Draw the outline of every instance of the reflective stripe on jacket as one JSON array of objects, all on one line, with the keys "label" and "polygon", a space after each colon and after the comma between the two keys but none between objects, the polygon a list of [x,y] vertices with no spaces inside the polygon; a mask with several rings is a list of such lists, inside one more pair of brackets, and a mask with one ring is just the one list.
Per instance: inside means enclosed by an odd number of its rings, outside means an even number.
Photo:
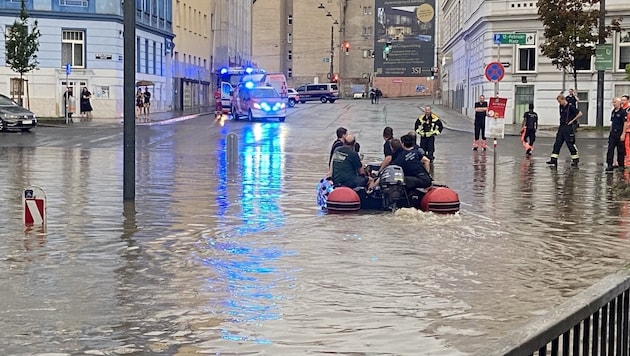
[{"label": "reflective stripe on jacket", "polygon": [[415,126],[415,130],[417,134],[421,137],[430,137],[435,136],[441,133],[443,129],[443,125],[436,114],[432,113],[431,114],[430,120],[425,120],[425,115],[419,116],[416,122]]}]

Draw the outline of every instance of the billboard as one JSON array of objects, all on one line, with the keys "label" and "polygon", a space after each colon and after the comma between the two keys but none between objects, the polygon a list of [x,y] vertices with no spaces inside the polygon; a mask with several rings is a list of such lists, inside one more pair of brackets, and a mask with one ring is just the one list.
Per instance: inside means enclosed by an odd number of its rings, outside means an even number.
[{"label": "billboard", "polygon": [[435,54],[436,31],[435,20],[435,0],[375,0],[375,8],[374,67],[377,76],[390,77],[425,77],[431,75],[431,68],[435,66],[434,58]]}]

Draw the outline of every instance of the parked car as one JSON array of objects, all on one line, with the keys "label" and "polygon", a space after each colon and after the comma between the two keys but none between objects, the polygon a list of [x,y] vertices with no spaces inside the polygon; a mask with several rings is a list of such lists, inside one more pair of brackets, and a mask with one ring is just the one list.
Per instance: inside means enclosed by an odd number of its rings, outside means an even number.
[{"label": "parked car", "polygon": [[329,102],[334,103],[339,96],[339,91],[337,83],[320,83],[318,84],[309,84],[300,86],[295,90],[299,93],[301,103],[305,103],[307,101],[313,101],[317,100],[323,103]]},{"label": "parked car", "polygon": [[37,120],[34,113],[21,106],[7,96],[0,94],[0,131],[15,130],[28,131],[37,125]]},{"label": "parked car", "polygon": [[279,93],[272,86],[262,86],[249,88],[244,85],[239,85],[238,89],[234,96],[232,107],[233,120],[239,120],[241,116],[247,116],[248,120],[251,121],[258,119],[278,118],[280,122],[284,122],[286,118],[286,98],[281,97]]},{"label": "parked car", "polygon": [[291,88],[289,88],[287,89],[288,93],[288,106],[293,108],[300,99],[300,97],[298,93],[295,89]]}]

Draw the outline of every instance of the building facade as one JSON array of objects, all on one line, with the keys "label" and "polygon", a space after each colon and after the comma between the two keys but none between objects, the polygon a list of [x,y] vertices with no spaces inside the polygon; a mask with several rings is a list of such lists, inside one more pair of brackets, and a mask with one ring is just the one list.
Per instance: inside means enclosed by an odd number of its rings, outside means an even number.
[{"label": "building facade", "polygon": [[[66,85],[72,88],[77,107],[80,88],[87,87],[92,94],[93,117],[113,118],[123,116],[123,14],[122,3],[106,0],[26,0],[31,26],[36,19],[41,33],[38,56],[39,62],[37,69],[25,75],[27,82],[24,89],[25,99],[24,104],[41,117],[54,117],[63,116],[64,109],[63,96]],[[171,53],[173,35],[172,28],[172,0],[137,0],[136,22],[136,76],[138,80],[147,80],[153,82],[152,93],[152,111],[162,111],[172,109],[172,88]],[[19,0],[0,1],[0,24],[5,30],[18,17],[21,5]],[[0,92],[13,96],[17,96],[16,74],[7,67],[2,67],[0,73],[5,80],[0,80]],[[1,43],[0,56],[5,57],[4,42]],[[66,63],[71,65],[71,72],[66,76]]]},{"label": "building facade", "polygon": [[252,8],[253,0],[214,0],[214,11],[212,15],[211,27],[213,48],[212,69],[215,70],[223,67],[238,66],[247,66],[252,64],[252,20],[253,12]]},{"label": "building facade", "polygon": [[[379,86],[386,96],[430,95],[429,91],[417,92],[417,87],[430,88],[429,75],[423,74],[414,76],[386,77],[380,78],[375,67],[376,56],[383,55],[374,50],[380,39],[376,38],[377,0],[331,0],[315,2],[296,0],[277,0],[275,1],[259,1],[254,5],[253,34],[253,45],[254,59],[260,66],[268,71],[284,72],[290,85],[295,87],[306,83],[319,82],[329,82],[336,77],[340,80],[342,95],[349,96],[355,93],[366,92],[370,85]],[[387,2],[390,8],[401,7],[413,13],[418,5],[425,1],[396,0]],[[430,72],[430,67],[425,70]]]},{"label": "building facade", "polygon": [[[492,61],[502,62],[505,67],[505,75],[498,85],[499,96],[507,98],[506,123],[519,123],[530,102],[534,103],[540,118],[540,125],[555,125],[558,121],[558,107],[556,96],[561,92],[574,87],[572,75],[564,73],[551,64],[551,60],[541,54],[540,45],[544,39],[542,23],[538,19],[536,1],[512,0],[498,2],[492,1],[475,2],[458,0],[443,0],[441,6],[442,14],[440,64],[439,75],[444,104],[469,116],[474,116],[474,103],[482,93],[487,97],[495,95],[495,84],[488,81],[485,76],[485,66]],[[609,123],[609,110],[612,97],[630,92],[630,82],[623,80],[625,65],[630,62],[630,34],[627,30],[627,19],[622,25],[626,30],[612,35],[606,42],[613,44],[613,70],[605,71],[604,102],[604,125]],[[577,91],[580,100],[579,107],[584,115],[580,120],[583,125],[596,125],[596,113],[597,73],[594,58],[579,64]],[[612,18],[627,14],[630,10],[630,2],[619,0],[606,0],[607,24]],[[495,44],[495,34],[508,34],[516,32],[526,34],[523,44]]]},{"label": "building facade", "polygon": [[173,109],[178,110],[186,110],[210,105],[212,91],[212,68],[213,38],[210,26],[215,14],[215,0],[173,0],[173,28],[175,36],[174,41],[175,47],[173,51]]}]

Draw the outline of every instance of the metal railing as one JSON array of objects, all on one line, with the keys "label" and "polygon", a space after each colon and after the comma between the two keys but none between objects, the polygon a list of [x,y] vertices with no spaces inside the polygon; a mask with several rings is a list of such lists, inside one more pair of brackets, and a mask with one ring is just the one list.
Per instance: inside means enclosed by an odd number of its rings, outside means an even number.
[{"label": "metal railing", "polygon": [[630,268],[625,268],[603,279],[557,307],[523,327],[514,331],[475,353],[480,356],[509,355],[537,355],[541,356],[552,355],[592,355],[596,356],[617,355],[627,356],[629,352]]}]

